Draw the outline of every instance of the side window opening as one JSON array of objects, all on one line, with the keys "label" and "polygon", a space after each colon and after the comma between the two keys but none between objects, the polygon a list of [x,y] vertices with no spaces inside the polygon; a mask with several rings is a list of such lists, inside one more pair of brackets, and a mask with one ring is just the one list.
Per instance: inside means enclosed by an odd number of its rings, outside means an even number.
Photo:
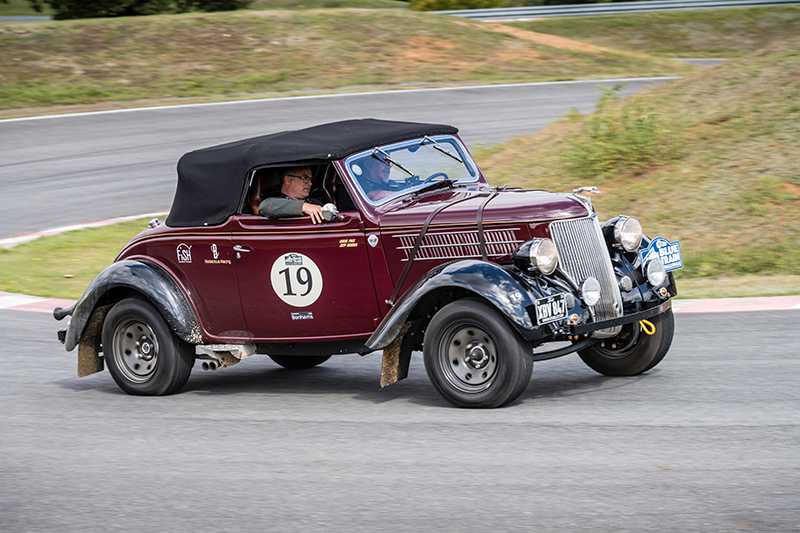
[{"label": "side window opening", "polygon": [[[333,164],[323,164],[321,165],[310,165],[314,178],[310,196],[335,204],[340,211],[352,211],[357,209]],[[266,198],[278,195],[281,188],[281,176],[288,167],[258,168],[254,173],[252,183],[248,192],[247,200],[243,207],[243,214],[258,214],[258,206]]]}]

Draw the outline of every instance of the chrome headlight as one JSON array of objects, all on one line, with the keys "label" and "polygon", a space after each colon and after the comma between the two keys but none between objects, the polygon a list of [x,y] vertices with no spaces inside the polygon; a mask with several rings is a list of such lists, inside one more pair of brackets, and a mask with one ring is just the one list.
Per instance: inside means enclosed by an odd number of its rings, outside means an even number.
[{"label": "chrome headlight", "polygon": [[667,279],[667,273],[659,255],[654,253],[652,257],[645,262],[644,269],[648,281],[652,287],[657,288],[663,285]]},{"label": "chrome headlight", "polygon": [[515,265],[522,270],[537,272],[547,275],[552,274],[555,270],[558,264],[558,255],[556,247],[552,240],[546,238],[544,239],[534,239],[524,243],[517,248],[513,254],[513,260]]},{"label": "chrome headlight", "polygon": [[601,289],[600,285],[597,279],[590,276],[581,284],[581,296],[586,305],[593,306],[599,302],[601,295],[600,293]]},{"label": "chrome headlight", "polygon": [[638,220],[635,217],[621,216],[614,226],[614,240],[618,243],[628,252],[633,252],[639,248],[643,234],[642,228]]}]

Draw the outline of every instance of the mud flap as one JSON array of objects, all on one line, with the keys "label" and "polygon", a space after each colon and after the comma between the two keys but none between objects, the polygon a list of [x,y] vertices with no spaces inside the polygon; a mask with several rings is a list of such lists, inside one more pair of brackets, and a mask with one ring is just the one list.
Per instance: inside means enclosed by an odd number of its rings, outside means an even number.
[{"label": "mud flap", "polygon": [[88,322],[80,341],[78,348],[78,377],[84,377],[104,370],[104,359],[99,355],[102,336],[102,329],[105,318],[112,306],[111,304],[96,308]]},{"label": "mud flap", "polygon": [[407,377],[410,364],[411,356],[414,346],[420,344],[422,339],[422,333],[416,322],[406,322],[397,336],[383,351],[381,382],[381,388],[384,388],[401,380]]}]

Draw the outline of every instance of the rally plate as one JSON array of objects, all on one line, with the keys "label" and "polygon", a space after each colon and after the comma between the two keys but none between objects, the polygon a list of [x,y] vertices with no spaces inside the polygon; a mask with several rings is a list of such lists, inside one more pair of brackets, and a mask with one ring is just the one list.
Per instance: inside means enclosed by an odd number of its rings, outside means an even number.
[{"label": "rally plate", "polygon": [[561,293],[535,300],[535,305],[537,324],[541,325],[553,322],[567,318],[568,311],[566,303],[566,293]]}]

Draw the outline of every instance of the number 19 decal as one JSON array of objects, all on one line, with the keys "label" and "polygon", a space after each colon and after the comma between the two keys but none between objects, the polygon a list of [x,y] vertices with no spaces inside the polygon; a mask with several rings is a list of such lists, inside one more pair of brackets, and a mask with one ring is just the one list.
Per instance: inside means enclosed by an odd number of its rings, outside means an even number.
[{"label": "number 19 decal", "polygon": [[305,255],[293,252],[281,255],[274,263],[271,270],[271,282],[273,289],[282,301],[294,307],[306,307],[314,303],[320,296],[323,284],[321,272],[315,263]]}]

